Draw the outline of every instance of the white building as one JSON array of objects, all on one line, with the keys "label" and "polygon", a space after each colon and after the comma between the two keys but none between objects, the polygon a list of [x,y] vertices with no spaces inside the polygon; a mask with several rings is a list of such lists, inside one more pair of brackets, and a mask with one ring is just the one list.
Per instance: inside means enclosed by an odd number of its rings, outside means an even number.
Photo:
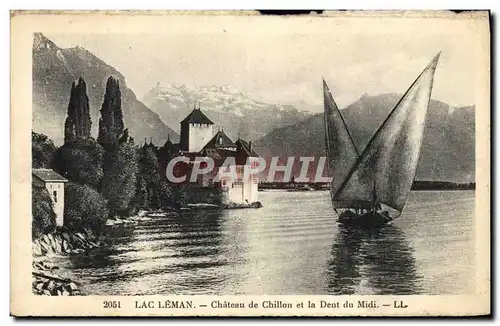
[{"label": "white building", "polygon": [[213,133],[213,123],[200,109],[195,107],[193,111],[181,122],[180,147],[180,151],[192,153],[195,152],[200,152],[201,150],[208,142],[212,137]]},{"label": "white building", "polygon": [[51,199],[52,199],[54,211],[56,215],[56,226],[63,226],[64,222],[64,184],[69,181],[57,173],[50,169],[33,169],[32,171],[33,183],[40,185],[45,187],[49,193]]},{"label": "white building", "polygon": [[[203,186],[211,186],[220,187],[224,192],[224,201],[229,204],[250,204],[258,200],[258,175],[254,174],[249,175],[245,180],[245,169],[255,168],[255,164],[259,164],[258,156],[252,148],[252,144],[239,138],[234,144],[230,139],[221,129],[204,147],[201,152],[202,157],[209,157],[213,159],[216,166],[211,175],[205,175],[202,182]],[[222,175],[221,169],[229,169],[221,166],[226,160],[231,160],[235,162],[236,179],[229,176],[222,178],[217,182],[213,182],[219,173]]]}]

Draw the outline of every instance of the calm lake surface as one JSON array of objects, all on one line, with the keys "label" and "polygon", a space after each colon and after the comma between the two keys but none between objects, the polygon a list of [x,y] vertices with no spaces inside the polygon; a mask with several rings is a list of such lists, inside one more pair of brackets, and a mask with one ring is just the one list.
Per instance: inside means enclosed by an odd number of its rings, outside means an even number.
[{"label": "calm lake surface", "polygon": [[82,283],[85,294],[92,295],[208,294],[269,294],[465,294],[473,292],[475,258],[474,253],[474,191],[425,191],[413,192],[402,216],[391,225],[375,232],[347,232],[338,228],[327,191],[306,192],[259,192],[259,199],[265,207],[258,209],[249,209],[189,212],[179,217],[162,216],[134,225],[113,227],[114,236],[104,248],[62,259],[60,263],[69,269],[69,276]]}]

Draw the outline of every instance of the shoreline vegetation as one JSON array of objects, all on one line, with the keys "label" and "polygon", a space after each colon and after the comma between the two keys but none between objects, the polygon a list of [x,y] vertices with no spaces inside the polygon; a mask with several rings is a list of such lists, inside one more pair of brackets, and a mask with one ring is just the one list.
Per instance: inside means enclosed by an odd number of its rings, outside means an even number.
[{"label": "shoreline vegetation", "polygon": [[50,266],[51,257],[83,254],[106,243],[106,238],[113,237],[113,230],[109,230],[110,224],[129,223],[137,223],[141,217],[136,217],[140,211],[178,211],[187,206],[186,188],[168,182],[165,178],[161,177],[159,159],[159,148],[150,142],[137,145],[125,127],[120,86],[116,78],[108,77],[98,123],[98,135],[96,139],[91,136],[92,123],[86,84],[82,77],[72,83],[66,119],[63,127],[64,135],[64,143],[58,147],[45,135],[32,131],[32,169],[52,169],[69,181],[64,185],[64,226],[57,225],[53,202],[47,188],[38,184],[32,183],[32,236],[33,262],[33,292],[37,294],[50,295],[77,295],[81,293],[76,282],[58,276],[56,272],[59,266]]},{"label": "shoreline vegetation", "polygon": [[[329,190],[329,186],[328,183],[322,182],[311,183],[307,182],[260,182],[258,186],[259,191],[273,190],[292,191],[308,191]],[[427,181],[414,181],[411,190],[415,191],[424,190],[475,190],[475,183],[459,183],[443,181]]]},{"label": "shoreline vegetation", "polygon": [[[113,237],[115,226],[135,224],[148,219],[148,212],[164,215],[177,214],[187,210],[261,207],[260,202],[243,205],[232,205],[197,203],[200,199],[191,199],[195,204],[188,204],[189,186],[170,183],[161,173],[160,159],[162,148],[146,141],[138,146],[125,127],[122,110],[120,85],[117,79],[108,77],[98,123],[98,138],[91,137],[91,119],[86,84],[82,77],[72,84],[66,119],[64,125],[64,143],[58,147],[45,135],[32,131],[32,169],[52,169],[69,181],[64,185],[64,200],[63,225],[57,225],[53,201],[47,189],[42,184],[32,183],[32,285],[33,293],[40,295],[81,295],[82,291],[76,281],[60,276],[69,273],[60,266],[53,265],[52,258],[82,254],[105,245],[107,240]],[[161,157],[168,160],[173,158],[167,152],[167,157]]]}]

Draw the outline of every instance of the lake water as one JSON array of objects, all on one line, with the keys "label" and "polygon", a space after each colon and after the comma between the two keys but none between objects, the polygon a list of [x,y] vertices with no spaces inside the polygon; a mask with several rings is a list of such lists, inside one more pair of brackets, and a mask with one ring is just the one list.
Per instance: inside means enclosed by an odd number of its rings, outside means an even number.
[{"label": "lake water", "polygon": [[473,292],[475,260],[473,230],[475,193],[471,191],[421,191],[412,193],[404,212],[393,224],[375,232],[347,232],[338,228],[327,191],[310,192],[259,192],[259,199],[265,207],[258,209],[249,209],[190,212],[178,217],[156,217],[136,225],[113,227],[114,235],[107,246],[88,253],[75,255],[61,261],[70,271],[70,276],[83,284],[83,290],[89,295],[213,294],[217,295],[254,294],[465,294]]}]

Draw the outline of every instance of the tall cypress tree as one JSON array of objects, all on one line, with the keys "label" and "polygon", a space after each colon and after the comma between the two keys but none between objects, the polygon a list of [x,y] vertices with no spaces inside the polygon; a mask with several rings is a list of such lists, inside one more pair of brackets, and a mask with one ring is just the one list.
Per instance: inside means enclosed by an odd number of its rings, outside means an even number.
[{"label": "tall cypress tree", "polygon": [[116,146],[120,137],[121,137],[124,131],[123,113],[121,107],[121,92],[119,86],[119,80],[112,77],[109,77],[106,84],[106,90],[103,103],[100,111],[102,116],[99,120],[99,129],[98,140],[101,145],[108,150]]},{"label": "tall cypress tree", "polygon": [[123,113],[121,107],[121,95],[118,78],[109,77],[106,84],[106,90],[103,103],[100,111],[101,115],[99,122],[99,129],[98,142],[104,147],[105,151],[103,162],[103,169],[104,175],[101,182],[101,189],[102,193],[108,201],[108,207],[112,215],[127,215],[131,207],[132,201],[135,196],[136,188],[136,177],[138,169],[136,148],[128,135],[128,130],[124,129]]},{"label": "tall cypress tree", "polygon": [[89,105],[89,100],[87,94],[86,84],[82,77],[80,77],[76,85],[74,81],[71,86],[71,90],[70,99],[67,112],[67,117],[65,123],[65,143],[68,143],[76,139],[90,137],[91,129],[91,121]]}]

